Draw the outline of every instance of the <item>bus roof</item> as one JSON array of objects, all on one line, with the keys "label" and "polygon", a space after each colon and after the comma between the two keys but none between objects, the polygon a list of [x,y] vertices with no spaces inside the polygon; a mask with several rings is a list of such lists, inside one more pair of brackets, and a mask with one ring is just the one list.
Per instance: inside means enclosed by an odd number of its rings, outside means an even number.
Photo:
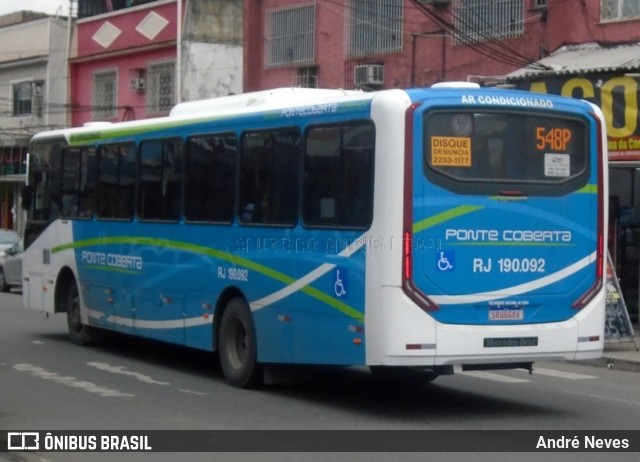
[{"label": "bus roof", "polygon": [[[370,92],[355,90],[303,88],[289,87],[220,97],[197,101],[179,103],[164,117],[114,123],[104,122],[87,122],[84,127],[68,128],[38,133],[32,137],[33,142],[64,137],[71,145],[89,144],[105,139],[129,136],[158,129],[175,128],[192,123],[204,123],[225,117],[239,116],[275,112],[291,109],[291,114],[305,114],[316,113],[320,106],[334,104],[365,103],[380,95],[402,90],[393,89]],[[580,105],[584,104],[575,99],[509,89],[483,88],[467,83],[448,82],[428,88],[416,88],[403,90],[410,99],[415,101],[424,99],[429,92],[436,92],[440,96],[446,95],[447,90],[460,95],[462,91],[468,92],[467,103],[473,104],[474,95],[490,92],[495,98],[484,98],[491,104],[522,107],[544,107],[554,101],[558,103]],[[295,111],[296,108],[314,107],[313,111]]]},{"label": "bus roof", "polygon": [[324,89],[300,88],[293,87],[274,89],[220,97],[197,101],[180,103],[173,108],[168,116],[162,117],[116,123],[104,122],[88,122],[83,127],[66,128],[38,133],[33,136],[32,141],[62,137],[69,139],[99,132],[106,134],[112,131],[138,131],[173,122],[204,121],[209,118],[227,115],[238,115],[247,114],[313,105],[357,101],[364,101],[372,99],[375,93],[367,93],[357,90]]},{"label": "bus roof", "polygon": [[342,99],[346,96],[363,96],[363,92],[358,90],[324,89],[289,87],[227,96],[177,104],[170,112],[170,116],[206,114],[213,112],[223,112],[248,108],[259,108],[264,110],[275,109],[283,107],[297,106],[301,104],[307,104],[318,103],[330,100]]}]

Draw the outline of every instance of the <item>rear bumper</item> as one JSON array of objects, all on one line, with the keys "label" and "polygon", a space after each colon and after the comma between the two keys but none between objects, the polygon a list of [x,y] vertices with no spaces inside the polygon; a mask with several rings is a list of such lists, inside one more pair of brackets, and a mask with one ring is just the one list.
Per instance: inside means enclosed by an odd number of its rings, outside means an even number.
[{"label": "rear bumper", "polygon": [[[436,366],[474,364],[493,364],[558,360],[581,360],[601,357],[604,345],[605,290],[603,289],[587,306],[576,312],[576,316],[566,321],[550,323],[525,325],[456,325],[439,323],[403,296],[400,304],[395,293],[396,306],[385,304],[376,308],[381,312],[372,316],[374,325],[370,327],[368,311],[367,333],[373,331],[367,339],[367,365]],[[394,288],[387,287],[381,301],[391,302]],[[377,334],[382,341],[372,337]],[[383,326],[375,326],[380,321]]]}]

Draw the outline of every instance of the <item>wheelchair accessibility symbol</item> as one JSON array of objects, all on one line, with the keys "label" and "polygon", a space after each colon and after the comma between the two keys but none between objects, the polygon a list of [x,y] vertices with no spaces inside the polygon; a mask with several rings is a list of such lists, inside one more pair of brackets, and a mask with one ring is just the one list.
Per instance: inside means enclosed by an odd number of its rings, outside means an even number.
[{"label": "wheelchair accessibility symbol", "polygon": [[334,274],[334,293],[336,297],[341,298],[347,295],[347,272],[342,268],[336,268]]},{"label": "wheelchair accessibility symbol", "polygon": [[437,261],[436,265],[438,271],[444,272],[449,271],[454,269],[455,263],[455,255],[453,251],[440,251],[437,257]]}]

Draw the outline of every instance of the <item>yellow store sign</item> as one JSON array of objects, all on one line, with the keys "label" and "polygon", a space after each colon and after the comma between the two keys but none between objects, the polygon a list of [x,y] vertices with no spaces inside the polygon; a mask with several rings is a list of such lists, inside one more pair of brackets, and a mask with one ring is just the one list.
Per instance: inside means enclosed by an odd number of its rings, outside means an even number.
[{"label": "yellow store sign", "polygon": [[638,80],[633,77],[621,75],[591,75],[576,77],[552,77],[544,80],[531,82],[523,82],[519,84],[520,88],[542,93],[551,93],[571,97],[585,99],[595,104],[601,108],[605,116],[610,160],[640,160],[640,133],[638,108],[639,92]]}]

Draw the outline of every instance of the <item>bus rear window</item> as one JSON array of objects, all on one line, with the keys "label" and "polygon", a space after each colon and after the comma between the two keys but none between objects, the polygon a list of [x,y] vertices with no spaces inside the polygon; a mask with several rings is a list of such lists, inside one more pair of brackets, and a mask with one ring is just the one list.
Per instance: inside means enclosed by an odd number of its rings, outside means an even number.
[{"label": "bus rear window", "polygon": [[579,119],[535,114],[508,112],[438,112],[425,115],[423,132],[424,136],[423,158],[425,175],[434,183],[460,194],[498,194],[507,190],[517,191],[525,195],[553,196],[566,194],[585,185],[588,179],[588,153],[586,124]]}]

